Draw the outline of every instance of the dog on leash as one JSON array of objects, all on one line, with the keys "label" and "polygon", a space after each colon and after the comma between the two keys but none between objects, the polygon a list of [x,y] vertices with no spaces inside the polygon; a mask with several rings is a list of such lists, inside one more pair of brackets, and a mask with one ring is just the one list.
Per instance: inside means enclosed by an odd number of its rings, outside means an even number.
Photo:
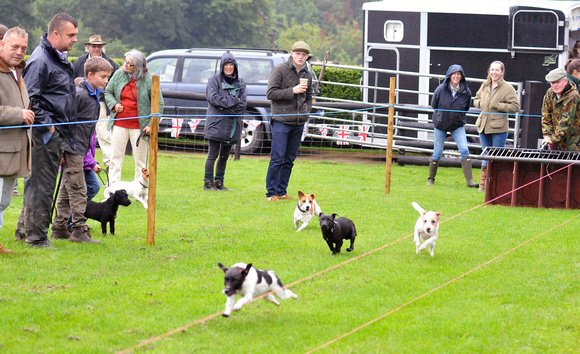
[{"label": "dog on leash", "polygon": [[[297,206],[294,212],[294,225],[296,229],[296,232],[302,231],[303,229],[307,227],[314,215],[319,216],[321,211],[315,199],[315,194],[309,194],[307,195],[301,191],[299,191],[298,194],[299,199],[297,203]],[[298,226],[301,221],[302,225]]]},{"label": "dog on leash", "polygon": [[[249,302],[254,298],[272,290],[276,296],[282,300],[290,298],[298,299],[298,296],[288,289],[285,289],[282,283],[276,274],[271,270],[259,270],[250,264],[236,263],[230,268],[225,267],[222,263],[218,263],[219,268],[224,271],[224,288],[222,292],[227,296],[226,306],[222,316],[229,317],[232,311],[239,311],[243,305]],[[273,303],[278,306],[281,304],[270,293],[264,299]],[[244,295],[237,302],[235,301],[238,294]]]},{"label": "dog on leash", "polygon": [[142,203],[142,204],[146,210],[148,207],[147,198],[148,200],[148,194],[149,172],[146,168],[142,168],[142,174],[136,179],[130,182],[122,181],[118,181],[114,182],[106,188],[104,193],[105,197],[103,201],[107,200],[110,194],[113,194],[115,191],[123,189],[126,190],[127,194],[131,197]]},{"label": "dog on leash", "polygon": [[343,242],[343,240],[350,240],[350,247],[345,250],[350,253],[354,248],[355,239],[357,234],[355,224],[349,219],[345,217],[335,217],[339,214],[334,213],[332,214],[323,214],[322,211],[319,215],[319,221],[322,234],[330,249],[334,255],[340,253]]},{"label": "dog on leash", "polygon": [[125,190],[121,189],[114,192],[114,194],[105,201],[100,203],[88,201],[84,215],[88,218],[99,221],[101,222],[102,234],[107,234],[107,223],[109,223],[110,232],[113,236],[115,232],[115,220],[119,205],[125,206],[129,206],[131,203]]},{"label": "dog on leash", "polygon": [[[438,237],[439,224],[442,213],[439,211],[426,211],[420,206],[416,202],[412,202],[412,206],[418,211],[420,215],[416,222],[414,230],[414,241],[416,245],[416,254],[429,247],[429,252],[432,257],[434,256],[434,249],[436,241]],[[421,245],[421,239],[426,240]]]}]

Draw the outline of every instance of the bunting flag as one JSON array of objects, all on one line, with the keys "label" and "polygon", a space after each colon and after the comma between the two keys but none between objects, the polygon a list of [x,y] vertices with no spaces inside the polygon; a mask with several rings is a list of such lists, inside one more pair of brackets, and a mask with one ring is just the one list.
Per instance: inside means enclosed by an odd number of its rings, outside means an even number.
[{"label": "bunting flag", "polygon": [[307,130],[306,125],[304,125],[303,132],[302,131],[301,141],[304,141],[307,133]]},{"label": "bunting flag", "polygon": [[358,132],[358,137],[359,141],[361,141],[366,142],[367,140],[368,135],[369,127],[368,125],[360,125],[362,126],[358,126],[359,134]]},{"label": "bunting flag", "polygon": [[328,132],[328,129],[326,124],[321,124],[318,129],[322,137],[323,136],[327,136]]},{"label": "bunting flag", "polygon": [[195,133],[195,131],[197,127],[201,120],[202,119],[192,119],[188,124],[190,128],[192,133]]},{"label": "bunting flag", "polygon": [[[339,128],[338,137],[342,139],[349,139],[349,135],[348,126],[345,125],[341,125]],[[337,145],[349,145],[349,142],[347,141],[337,141]]]},{"label": "bunting flag", "polygon": [[250,131],[255,131],[257,127],[261,124],[261,121],[256,119],[252,119],[252,120],[247,121],[247,130]]},{"label": "bunting flag", "polygon": [[172,121],[171,136],[172,137],[177,138],[179,135],[182,128],[182,126],[184,119],[178,118],[172,118],[171,121]]}]

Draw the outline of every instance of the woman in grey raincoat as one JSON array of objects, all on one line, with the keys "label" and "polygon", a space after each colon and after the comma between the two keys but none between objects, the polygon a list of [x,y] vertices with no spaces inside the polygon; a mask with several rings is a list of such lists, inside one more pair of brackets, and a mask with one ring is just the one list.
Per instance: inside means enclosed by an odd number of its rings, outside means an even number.
[{"label": "woman in grey raincoat", "polygon": [[237,63],[233,55],[229,52],[225,52],[221,58],[220,72],[209,79],[206,89],[206,98],[208,102],[208,107],[204,134],[209,143],[208,157],[205,164],[204,185],[204,190],[231,190],[224,186],[224,179],[227,162],[232,145],[239,143],[241,134],[241,117],[245,111],[247,94],[245,82],[239,77]]}]

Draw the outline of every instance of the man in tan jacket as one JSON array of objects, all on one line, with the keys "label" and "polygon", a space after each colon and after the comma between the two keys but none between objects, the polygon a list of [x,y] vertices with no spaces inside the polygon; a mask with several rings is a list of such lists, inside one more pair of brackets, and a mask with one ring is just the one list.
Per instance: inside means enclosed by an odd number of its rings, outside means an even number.
[{"label": "man in tan jacket", "polygon": [[[28,109],[29,99],[26,87],[21,75],[21,71],[25,64],[23,60],[26,53],[28,42],[28,34],[19,27],[14,27],[6,32],[0,43],[0,129],[0,168],[0,228],[2,227],[4,210],[11,204],[15,179],[21,177],[26,177],[30,176],[31,166],[30,154],[31,148],[30,126],[34,120],[34,112]],[[0,253],[10,253],[5,249],[0,244]]]}]

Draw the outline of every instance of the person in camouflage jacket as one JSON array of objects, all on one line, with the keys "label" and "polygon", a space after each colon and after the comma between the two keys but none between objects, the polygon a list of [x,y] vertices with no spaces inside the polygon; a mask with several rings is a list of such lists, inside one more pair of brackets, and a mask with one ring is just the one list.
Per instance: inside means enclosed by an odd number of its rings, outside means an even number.
[{"label": "person in camouflage jacket", "polygon": [[580,110],[578,106],[580,103],[580,94],[578,93],[576,85],[567,79],[564,69],[554,69],[546,76],[546,80],[550,82],[551,87],[544,96],[542,108],[542,131],[544,139],[542,142],[550,144],[550,149],[555,150],[578,151],[580,146]]}]

